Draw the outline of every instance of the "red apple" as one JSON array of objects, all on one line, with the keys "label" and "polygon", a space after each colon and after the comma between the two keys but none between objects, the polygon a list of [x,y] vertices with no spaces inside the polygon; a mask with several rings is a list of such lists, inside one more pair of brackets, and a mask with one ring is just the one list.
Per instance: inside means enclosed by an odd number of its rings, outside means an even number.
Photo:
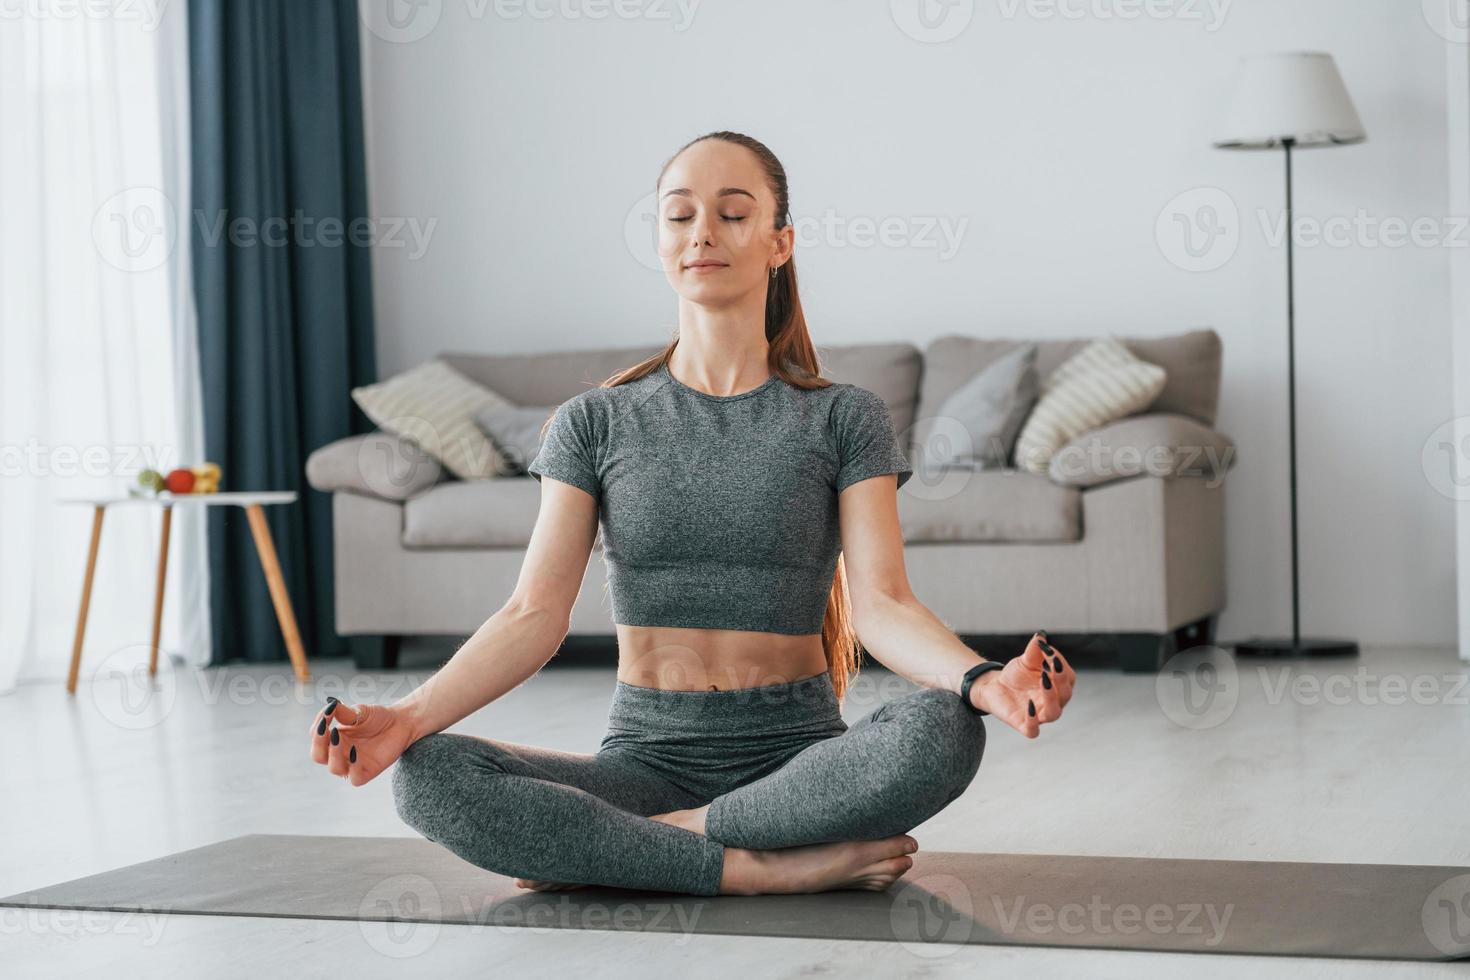
[{"label": "red apple", "polygon": [[195,481],[195,475],[190,469],[184,468],[170,470],[165,480],[168,491],[175,494],[184,494],[192,492]]}]

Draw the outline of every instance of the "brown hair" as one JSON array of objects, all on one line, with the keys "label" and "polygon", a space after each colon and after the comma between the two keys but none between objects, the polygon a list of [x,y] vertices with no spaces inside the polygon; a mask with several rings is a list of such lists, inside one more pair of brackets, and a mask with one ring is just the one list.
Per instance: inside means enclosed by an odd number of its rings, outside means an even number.
[{"label": "brown hair", "polygon": [[[771,280],[765,308],[765,335],[769,345],[768,367],[790,385],[809,390],[827,387],[833,382],[820,376],[820,366],[799,299],[794,257],[783,264]],[[839,700],[845,695],[849,680],[859,669],[861,647],[853,625],[843,556],[839,554],[822,628],[822,642],[832,682]],[[775,226],[778,230],[790,224],[788,182],[783,166],[767,146],[748,135],[720,130],[700,136],[681,147],[661,168],[656,189],[672,161],[683,151],[704,140],[716,139],[744,147],[757,156],[776,200]],[[678,343],[677,335],[661,352],[604,380],[600,387],[613,387],[641,379],[667,364]]]}]

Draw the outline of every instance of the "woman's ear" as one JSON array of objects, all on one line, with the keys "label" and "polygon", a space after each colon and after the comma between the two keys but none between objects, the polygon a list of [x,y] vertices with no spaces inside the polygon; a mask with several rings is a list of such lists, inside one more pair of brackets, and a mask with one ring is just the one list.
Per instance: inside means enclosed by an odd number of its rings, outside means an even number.
[{"label": "woman's ear", "polygon": [[772,267],[783,265],[791,258],[794,248],[794,228],[790,223],[776,232],[772,262]]}]

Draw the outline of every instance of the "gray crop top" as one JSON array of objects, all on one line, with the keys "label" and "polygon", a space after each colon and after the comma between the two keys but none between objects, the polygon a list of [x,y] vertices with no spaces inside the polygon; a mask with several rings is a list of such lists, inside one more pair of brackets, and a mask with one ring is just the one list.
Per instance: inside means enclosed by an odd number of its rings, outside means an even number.
[{"label": "gray crop top", "polygon": [[716,628],[803,635],[820,633],[840,548],[837,494],[854,482],[894,472],[900,488],[913,472],[899,445],[886,403],[872,391],[844,382],[813,390],[798,389],[774,374],[759,388],[732,396],[710,395],[683,384],[663,368],[623,386],[589,388],[559,406],[528,472],[580,487],[597,498],[614,623],[626,625]]}]

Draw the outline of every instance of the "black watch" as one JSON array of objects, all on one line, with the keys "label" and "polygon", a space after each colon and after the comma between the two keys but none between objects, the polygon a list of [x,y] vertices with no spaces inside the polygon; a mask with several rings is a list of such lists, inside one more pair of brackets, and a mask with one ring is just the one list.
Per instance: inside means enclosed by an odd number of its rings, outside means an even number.
[{"label": "black watch", "polygon": [[969,692],[974,681],[982,674],[989,670],[1003,669],[1004,663],[997,661],[985,660],[971,668],[966,672],[960,686],[960,694],[966,707],[973,712],[982,716],[989,715],[986,711],[974,706],[970,699]]}]

